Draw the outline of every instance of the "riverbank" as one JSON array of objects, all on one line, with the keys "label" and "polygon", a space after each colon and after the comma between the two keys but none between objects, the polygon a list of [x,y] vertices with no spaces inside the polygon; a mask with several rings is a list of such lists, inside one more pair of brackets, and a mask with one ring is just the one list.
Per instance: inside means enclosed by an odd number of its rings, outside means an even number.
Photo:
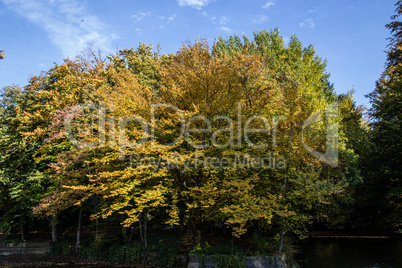
[{"label": "riverbank", "polygon": [[[302,268],[319,268],[324,267],[329,268],[342,267],[346,268],[363,267],[371,267],[394,268],[402,267],[402,240],[395,238],[382,238],[377,236],[376,238],[369,238],[366,235],[359,238],[348,236],[341,237],[340,235],[329,237],[318,236],[301,240],[298,244],[301,254],[296,260]],[[30,255],[15,255],[13,256],[0,256],[0,267],[9,268],[34,268],[38,267],[55,268],[93,268],[106,267],[110,268],[121,267],[142,268],[159,267],[161,266],[149,265],[119,264],[115,262],[88,260],[89,259],[72,256]],[[195,264],[197,268],[201,262],[201,258],[196,256],[189,256],[188,260],[183,262],[183,267],[189,267],[188,264]],[[218,260],[217,256],[204,256],[203,264],[211,263],[213,259]],[[176,262],[172,267],[178,267]]]},{"label": "riverbank", "polygon": [[[95,241],[89,237],[83,241],[78,253],[74,250],[74,242],[73,237],[67,237],[55,243],[50,243],[50,251],[46,256],[40,255],[20,255],[0,256],[0,267],[72,267],[76,268],[101,267],[180,267],[201,267],[208,264],[212,267],[267,267],[285,267],[292,259],[274,252],[278,246],[275,241],[270,241],[260,236],[255,235],[246,239],[227,239],[224,235],[188,237],[184,236],[179,233],[163,234],[154,234],[148,237],[148,244],[147,248],[141,241],[121,242],[105,238]],[[285,253],[290,245],[285,243]]]},{"label": "riverbank", "polygon": [[95,261],[77,257],[73,256],[61,256],[39,255],[13,255],[11,256],[0,256],[0,267],[5,268],[29,268],[56,267],[65,268],[63,267],[80,268],[104,267],[113,268],[121,267],[140,268],[149,268],[153,266],[137,265],[132,265],[118,264],[109,262],[101,261]]}]

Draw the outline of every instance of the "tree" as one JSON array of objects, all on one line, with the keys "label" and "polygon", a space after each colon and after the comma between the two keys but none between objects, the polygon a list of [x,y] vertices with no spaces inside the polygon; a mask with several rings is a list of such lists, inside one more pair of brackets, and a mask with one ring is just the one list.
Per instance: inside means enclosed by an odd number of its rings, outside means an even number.
[{"label": "tree", "polygon": [[[34,76],[21,94],[15,95],[23,100],[11,110],[19,121],[14,136],[33,147],[28,158],[39,167],[40,175],[50,179],[46,194],[33,210],[51,219],[54,227],[58,215],[73,207],[78,208],[78,224],[76,250],[80,245],[80,232],[85,206],[95,204],[90,211],[92,220],[112,218],[128,229],[139,225],[141,239],[147,247],[147,226],[164,224],[185,227],[189,237],[194,237],[198,228],[207,223],[226,226],[236,238],[242,236],[251,230],[262,230],[283,241],[286,233],[301,235],[313,222],[325,221],[335,224],[343,204],[350,201],[349,186],[359,182],[356,151],[363,150],[352,142],[360,135],[357,122],[360,115],[349,96],[339,97],[334,94],[325,69],[325,61],[317,56],[313,46],[304,47],[294,35],[286,48],[278,30],[255,32],[253,41],[235,36],[219,40],[211,49],[205,39],[185,44],[176,54],[162,56],[143,43],[136,49],[125,49],[103,60],[96,56],[65,61],[39,76]],[[319,160],[326,159],[323,151],[339,150],[339,157],[323,164]],[[339,100],[338,110],[330,108],[334,100]],[[327,115],[318,120],[320,110]],[[339,142],[335,145],[326,141],[335,139]],[[19,159],[13,159],[10,163],[17,163]],[[5,115],[10,111],[4,107]],[[3,139],[13,140],[5,135]]]},{"label": "tree", "polygon": [[376,83],[376,87],[374,91],[368,95],[372,107],[369,111],[372,131],[371,136],[371,140],[373,147],[369,159],[370,166],[367,173],[367,178],[366,182],[368,189],[367,195],[369,196],[370,202],[375,208],[375,212],[369,217],[375,217],[370,220],[376,219],[387,226],[391,224],[400,224],[402,221],[402,180],[402,136],[399,134],[402,133],[402,23],[399,19],[402,14],[402,1],[398,1],[395,5],[397,14],[391,17],[392,22],[386,25],[391,32],[390,42],[388,46],[386,66],[384,72]]},{"label": "tree", "polygon": [[[40,146],[35,153],[35,161],[45,166],[42,171],[51,177],[51,186],[39,205],[34,208],[35,213],[41,213],[52,220],[52,226],[54,231],[58,213],[73,206],[78,207],[79,211],[77,235],[77,251],[80,244],[80,231],[82,224],[82,216],[83,202],[92,196],[91,192],[87,191],[82,187],[67,187],[81,185],[86,182],[88,173],[93,169],[85,162],[92,157],[92,152],[76,148],[73,140],[69,140],[65,132],[65,120],[69,112],[74,113],[73,106],[95,100],[96,88],[107,80],[100,75],[104,69],[104,60],[92,53],[87,57],[81,55],[74,60],[65,60],[63,64],[57,65],[39,76],[33,76],[25,88],[25,95],[28,105],[19,109],[19,115],[24,127],[20,131],[28,143],[42,142]],[[78,130],[81,137],[83,132],[90,132],[88,120],[91,120],[91,115],[85,114],[81,117],[82,121],[72,126],[72,130]],[[57,172],[61,166],[65,168],[62,172]]]},{"label": "tree", "polygon": [[[251,222],[260,221],[269,226],[274,211],[278,208],[276,193],[272,194],[268,191],[263,191],[254,185],[260,180],[260,174],[251,170],[237,169],[234,163],[238,156],[242,156],[241,162],[250,154],[258,152],[246,146],[242,131],[233,122],[238,122],[242,129],[246,120],[264,110],[272,116],[279,112],[278,104],[283,96],[282,91],[270,71],[265,67],[261,56],[250,54],[248,50],[235,52],[230,55],[213,55],[205,40],[200,40],[193,44],[187,44],[172,58],[172,62],[162,67],[163,85],[161,92],[162,103],[169,103],[183,111],[187,111],[185,118],[187,128],[207,129],[201,133],[195,133],[187,136],[177,149],[177,153],[187,161],[185,172],[174,170],[169,173],[172,178],[170,188],[174,198],[171,204],[171,209],[177,217],[172,223],[186,225],[188,234],[194,233],[194,228],[205,220],[213,223],[224,222],[233,229],[233,234],[238,237],[246,233]],[[223,159],[232,163],[226,166],[211,164],[208,159],[218,160]],[[253,135],[253,142],[264,143],[267,139],[267,135]],[[258,137],[265,139],[258,142]]]},{"label": "tree", "polygon": [[[35,210],[50,217],[73,206],[79,206],[79,215],[82,214],[82,205],[89,200],[94,199],[95,207],[91,217],[97,222],[100,215],[104,218],[121,214],[125,215],[121,221],[122,225],[128,227],[142,219],[146,226],[147,218],[153,207],[157,207],[161,195],[160,176],[150,170],[133,169],[128,162],[132,154],[146,152],[146,156],[158,154],[158,150],[153,150],[149,145],[144,148],[134,149],[129,145],[143,135],[141,129],[129,119],[134,115],[140,115],[150,123],[149,113],[150,105],[154,102],[157,90],[157,73],[155,66],[159,56],[152,53],[152,47],[141,44],[138,50],[127,49],[109,57],[108,62],[98,61],[95,57],[92,62],[87,60],[65,61],[64,65],[56,66],[43,77],[39,78],[37,83],[32,85],[33,90],[40,98],[35,100],[38,109],[29,113],[28,117],[43,118],[37,115],[44,113],[47,117],[45,122],[28,135],[39,132],[46,136],[46,145],[42,146],[38,154],[41,161],[49,160],[49,172],[55,187]],[[80,247],[78,227],[76,249]],[[67,128],[65,120],[70,120]],[[79,216],[79,226],[81,226],[81,216]],[[44,98],[47,105],[43,105]],[[127,161],[120,161],[123,157]],[[123,138],[129,136],[130,140]],[[47,113],[45,109],[51,109]]]},{"label": "tree", "polygon": [[[252,54],[257,54],[263,56],[266,67],[272,71],[274,77],[284,92],[282,101],[283,105],[277,108],[278,114],[286,117],[278,126],[278,147],[282,148],[282,154],[286,156],[286,160],[288,167],[286,173],[282,174],[268,172],[267,177],[274,181],[275,193],[282,193],[282,211],[288,211],[286,216],[278,214],[272,220],[280,229],[279,233],[293,232],[297,234],[312,223],[318,221],[325,221],[329,223],[336,224],[339,213],[342,209],[342,204],[350,202],[350,195],[348,187],[360,181],[360,176],[357,170],[357,156],[352,147],[347,142],[350,133],[344,119],[353,107],[348,98],[338,98],[333,91],[333,87],[329,82],[329,75],[325,72],[326,62],[316,55],[313,45],[304,48],[296,36],[292,36],[287,48],[277,30],[255,32],[253,42],[245,37],[231,36],[226,40],[220,37],[214,48],[214,52],[223,52],[230,55],[239,51],[248,51]],[[338,107],[339,113],[330,119],[338,128],[338,143],[339,159],[337,167],[321,164],[304,149],[303,141],[308,140],[307,144],[314,144],[315,150],[325,150],[325,124],[315,124],[307,129],[303,137],[301,129],[310,116],[318,110],[324,111],[329,105],[339,99]]]},{"label": "tree", "polygon": [[24,127],[18,114],[18,108],[26,105],[26,97],[21,89],[16,86],[10,86],[2,88],[0,106],[0,187],[1,197],[0,210],[2,214],[1,226],[4,233],[7,234],[12,233],[17,227],[21,234],[21,240],[25,240],[24,230],[26,225],[32,222],[33,217],[32,208],[38,204],[49,182],[47,176],[41,172],[44,166],[35,162],[33,157],[41,142],[27,142],[20,132]]}]

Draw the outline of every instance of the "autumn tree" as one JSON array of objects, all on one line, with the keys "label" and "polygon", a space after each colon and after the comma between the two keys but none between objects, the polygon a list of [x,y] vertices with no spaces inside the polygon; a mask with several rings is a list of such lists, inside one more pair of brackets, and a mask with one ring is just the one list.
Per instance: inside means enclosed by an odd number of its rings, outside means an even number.
[{"label": "autumn tree", "polygon": [[[122,225],[130,227],[135,223],[142,220],[145,225],[153,207],[158,207],[157,201],[161,196],[160,176],[150,170],[133,169],[129,162],[133,154],[146,153],[146,156],[153,156],[158,153],[149,146],[137,149],[132,148],[131,144],[135,144],[137,138],[143,135],[142,128],[132,121],[132,116],[140,116],[150,122],[150,106],[155,100],[157,89],[157,80],[155,66],[158,56],[152,52],[152,47],[141,44],[138,50],[127,49],[109,57],[107,63],[103,61],[92,62],[76,60],[75,62],[68,61],[63,65],[49,72],[49,77],[64,71],[54,81],[57,86],[45,93],[34,91],[50,99],[52,110],[51,122],[47,121],[44,129],[36,128],[35,131],[45,133],[47,143],[41,148],[40,161],[49,160],[49,173],[55,184],[54,188],[35,210],[49,216],[54,215],[72,206],[79,206],[79,222],[81,222],[82,204],[91,200],[96,202],[92,217],[97,223],[100,216],[104,218],[121,214],[125,215],[121,221]],[[50,86],[46,78],[40,80],[40,85]],[[77,235],[77,249],[79,246],[79,240]]]},{"label": "autumn tree", "polygon": [[[124,49],[104,59],[93,54],[73,60],[66,60],[40,75],[32,77],[23,92],[8,88],[2,111],[5,121],[0,145],[5,148],[20,140],[29,160],[39,172],[26,177],[49,182],[40,203],[34,207],[34,212],[51,219],[54,229],[59,215],[72,208],[78,208],[78,221],[76,250],[80,248],[80,232],[84,215],[89,213],[96,226],[96,236],[99,220],[114,219],[124,227],[130,238],[138,226],[141,241],[147,246],[147,230],[150,226],[177,225],[193,239],[202,224],[223,225],[237,238],[253,230],[263,230],[283,242],[285,235],[289,233],[300,235],[315,221],[339,223],[342,207],[351,200],[350,186],[359,183],[360,176],[357,166],[357,153],[365,149],[356,143],[360,138],[360,110],[354,106],[352,96],[336,96],[325,69],[327,63],[317,56],[313,46],[304,47],[294,35],[286,47],[277,30],[254,32],[254,40],[232,36],[227,39],[219,38],[217,43],[211,48],[206,40],[199,39],[193,44],[187,43],[175,54],[161,55],[150,46],[142,44],[136,49]],[[2,160],[4,174],[12,172],[8,164],[23,166],[9,150]],[[92,210],[84,211],[84,206],[94,205]],[[19,181],[26,184],[25,177]],[[14,127],[14,116],[18,125]]]},{"label": "autumn tree", "polygon": [[[52,220],[54,228],[57,221],[57,213],[73,206],[78,207],[79,213],[78,226],[81,227],[82,217],[82,204],[76,196],[81,197],[85,192],[70,189],[66,192],[60,191],[64,187],[62,182],[68,172],[73,172],[67,180],[66,186],[72,183],[77,183],[77,174],[81,174],[81,182],[85,180],[88,167],[84,162],[92,155],[87,152],[78,150],[73,153],[66,153],[71,149],[76,148],[74,142],[65,135],[65,120],[74,106],[95,100],[95,90],[103,80],[98,74],[102,73],[104,61],[92,53],[88,57],[78,57],[74,60],[65,60],[63,64],[57,65],[38,76],[33,76],[25,88],[25,93],[28,105],[19,110],[19,115],[24,127],[21,131],[28,143],[40,142],[41,146],[37,150],[34,156],[36,162],[46,166],[42,171],[49,175],[52,180],[52,186],[41,204],[34,209],[35,213],[41,212]],[[66,163],[65,174],[55,173],[57,163]],[[80,228],[77,230],[77,244],[79,246]],[[56,191],[61,195],[55,195]],[[76,172],[71,171],[75,168]],[[87,116],[82,118],[86,120]],[[50,199],[54,201],[49,203]]]},{"label": "autumn tree", "polygon": [[[347,145],[348,134],[342,121],[344,117],[352,107],[348,102],[347,98],[338,98],[334,92],[333,87],[329,82],[329,75],[325,72],[326,62],[317,56],[313,46],[304,47],[294,35],[286,47],[277,29],[270,31],[255,32],[253,42],[245,37],[231,36],[226,40],[220,37],[214,47],[214,51],[232,55],[238,51],[248,51],[252,54],[262,55],[265,66],[272,71],[274,77],[283,91],[283,105],[278,113],[286,118],[278,125],[277,144],[286,157],[287,169],[284,174],[276,174],[270,171],[265,175],[272,180],[276,194],[282,193],[282,201],[283,211],[291,211],[285,216],[278,213],[273,219],[280,230],[281,236],[288,231],[298,233],[315,221],[335,222],[342,208],[341,204],[351,200],[347,190],[349,185],[359,183],[360,177],[357,167],[357,156],[353,149]],[[321,162],[306,151],[306,144],[311,144],[318,151],[325,151],[326,144],[325,139],[330,139],[335,137],[337,155],[336,162]],[[327,118],[306,128],[306,124],[317,115],[318,111],[326,111]],[[339,99],[339,104],[333,103]],[[331,112],[331,107],[337,108]],[[332,150],[328,146],[326,150]]]},{"label": "autumn tree", "polygon": [[[267,192],[263,194],[253,185],[258,181],[260,176],[252,171],[238,170],[234,165],[237,156],[247,157],[252,151],[245,146],[246,142],[239,127],[245,127],[242,123],[252,116],[262,107],[273,116],[279,111],[277,105],[283,96],[280,88],[272,77],[272,73],[264,65],[262,59],[259,55],[252,55],[245,51],[240,51],[231,55],[223,55],[217,57],[211,53],[206,41],[200,40],[193,45],[189,44],[184,46],[163,69],[164,84],[161,96],[164,102],[172,104],[182,110],[189,111],[186,129],[205,129],[200,133],[193,133],[186,136],[185,141],[181,144],[179,154],[188,160],[185,172],[171,171],[173,185],[169,187],[175,191],[174,197],[180,199],[173,202],[172,210],[176,211],[177,219],[176,223],[184,223],[187,227],[188,233],[194,232],[193,228],[205,220],[215,223],[226,222],[228,226],[233,227],[233,233],[239,237],[247,231],[247,226],[250,222],[259,220],[269,223],[276,208],[276,196]],[[223,158],[232,163],[225,166],[210,164],[207,159],[219,160]],[[253,142],[259,139],[255,136]]]}]

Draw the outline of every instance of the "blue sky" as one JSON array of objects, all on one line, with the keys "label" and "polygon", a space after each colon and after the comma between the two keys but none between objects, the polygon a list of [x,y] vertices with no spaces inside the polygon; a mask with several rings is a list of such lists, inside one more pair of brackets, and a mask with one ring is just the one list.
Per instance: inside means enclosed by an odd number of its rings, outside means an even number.
[{"label": "blue sky", "polygon": [[156,45],[161,44],[162,53],[173,53],[180,49],[185,40],[193,41],[200,37],[206,38],[212,42],[218,35],[245,34],[251,38],[254,30],[272,29],[278,27],[287,42],[292,34],[296,34],[305,46],[313,43],[319,56],[328,60],[327,70],[331,75],[330,80],[335,86],[336,93],[343,93],[354,88],[356,104],[369,106],[368,101],[364,96],[374,89],[375,83],[383,70],[386,57],[385,51],[389,32],[384,26],[394,13],[396,0],[343,0],[333,1],[285,0],[232,1],[222,0],[196,0],[134,1],[125,0],[113,1],[99,0],[95,1],[61,0],[0,0],[0,49],[8,55],[0,63],[0,87],[15,84],[22,86],[26,85],[29,77],[47,70],[67,57],[72,58],[90,44],[96,49],[100,49],[104,55],[114,53],[118,49],[137,47],[139,42]]}]

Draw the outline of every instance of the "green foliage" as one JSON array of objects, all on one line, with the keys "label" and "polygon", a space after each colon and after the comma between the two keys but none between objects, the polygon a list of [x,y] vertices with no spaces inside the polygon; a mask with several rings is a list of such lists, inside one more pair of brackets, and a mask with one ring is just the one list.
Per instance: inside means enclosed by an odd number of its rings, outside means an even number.
[{"label": "green foliage", "polygon": [[[364,134],[363,127],[361,120],[362,112],[354,106],[352,96],[339,97],[334,93],[334,89],[329,80],[329,75],[326,71],[326,61],[316,55],[314,47],[310,45],[305,48],[297,37],[293,35],[286,48],[277,28],[276,30],[254,32],[254,40],[251,41],[245,37],[231,36],[225,40],[221,36],[214,47],[213,53],[218,56],[227,55],[233,55],[239,51],[245,53],[262,55],[266,68],[272,70],[272,74],[284,92],[281,101],[285,107],[272,107],[278,114],[287,116],[284,124],[278,134],[283,140],[278,142],[282,148],[275,153],[286,155],[288,170],[284,173],[267,171],[264,176],[268,181],[273,180],[276,184],[264,184],[256,186],[260,189],[268,189],[273,194],[283,194],[284,198],[278,202],[279,207],[273,215],[271,221],[283,226],[283,230],[299,234],[304,231],[312,222],[323,221],[331,225],[337,225],[347,217],[350,210],[346,209],[352,202],[351,196],[354,186],[362,182],[358,165],[358,153],[364,152],[365,147],[353,142],[361,140]],[[297,130],[307,117],[319,109],[324,111],[326,105],[338,100],[339,115],[335,120],[339,125],[339,164],[335,169],[317,162],[305,153],[301,144],[302,138],[297,134]],[[323,128],[316,132],[309,133],[310,137],[309,142],[315,142],[315,147],[323,149],[324,141],[319,137],[325,137]]]},{"label": "green foliage", "polygon": [[21,119],[18,113],[18,109],[26,104],[26,96],[22,90],[16,86],[11,86],[2,88],[0,95],[0,195],[0,209],[1,217],[0,224],[4,234],[8,234],[17,228],[32,222],[33,217],[32,212],[32,207],[38,205],[48,184],[48,177],[42,171],[43,166],[34,162],[33,156],[42,143],[41,141],[31,142],[27,141],[20,132],[24,127]]},{"label": "green foliage", "polygon": [[[96,241],[87,240],[79,250],[80,256],[110,261],[172,266],[179,243],[174,237],[155,236],[147,237],[147,230],[175,227],[186,230],[189,244],[194,246],[190,254],[211,254],[220,259],[219,264],[240,266],[245,250],[232,243],[209,244],[201,239],[201,227],[206,224],[223,226],[236,238],[245,237],[257,228],[269,232],[277,240],[287,234],[302,235],[313,222],[325,222],[335,225],[347,218],[346,208],[352,201],[353,187],[360,183],[359,154],[365,152],[367,138],[361,122],[362,111],[354,106],[352,96],[336,96],[326,71],[326,61],[317,55],[312,45],[304,47],[295,35],[286,46],[280,33],[276,30],[255,32],[252,40],[234,35],[225,39],[221,38],[211,49],[206,40],[184,45],[177,53],[166,56],[152,50],[152,46],[142,44],[136,49],[124,49],[104,59],[94,54],[66,60],[40,75],[32,77],[24,90],[14,87],[5,87],[0,109],[0,191],[3,228],[11,229],[35,214],[50,218],[65,215],[70,208],[79,206],[83,209],[85,221],[96,228],[107,222],[121,225],[128,230],[140,230],[141,242],[129,243],[128,231],[108,234],[107,229],[97,231]],[[283,166],[264,169],[229,167],[200,166],[197,157],[207,158],[265,157],[271,154],[282,158]],[[181,119],[176,112],[161,107],[152,118],[151,111],[154,103],[176,106],[186,122],[199,114],[212,121],[210,133],[193,133],[171,146],[165,146],[181,133]],[[339,161],[336,166],[324,164],[305,149],[304,142],[319,152],[326,149],[327,122],[339,127]],[[256,146],[246,143],[243,129],[247,120],[258,115],[265,118],[275,127],[275,133],[250,132],[249,137]],[[303,132],[305,122],[317,111],[324,112],[334,100],[339,100],[339,112],[310,126]],[[253,236],[254,253],[263,254],[275,251],[273,243],[261,237]],[[133,156],[143,159],[177,159],[177,166],[128,163]],[[70,248],[60,242],[53,245],[55,253],[66,254]],[[202,119],[189,122],[187,128],[204,126]],[[250,125],[254,128],[267,128],[265,124],[255,119]],[[146,136],[142,146],[132,146]],[[145,120],[139,122],[132,120],[134,115]],[[91,107],[78,107],[90,101]],[[70,131],[65,128],[70,118]],[[240,128],[234,127],[234,122],[238,122]]]},{"label": "green foliage", "polygon": [[245,262],[244,255],[239,255],[235,254],[237,255],[214,255],[210,256],[216,261],[216,266],[214,267],[221,268],[230,268],[232,267],[237,268],[241,268],[245,267]]},{"label": "green foliage", "polygon": [[276,252],[277,248],[278,248],[277,241],[270,241],[265,238],[261,235],[259,235],[255,232],[250,240],[249,244],[250,244],[249,248],[249,252],[248,255],[253,256],[261,256],[270,255]]},{"label": "green foliage", "polygon": [[402,149],[402,136],[400,135],[402,128],[402,64],[402,23],[399,18],[402,14],[402,1],[396,2],[396,15],[391,17],[392,22],[386,25],[391,32],[390,42],[388,46],[386,67],[383,73],[376,83],[376,88],[368,96],[373,107],[368,111],[371,119],[370,146],[371,144],[370,153],[365,159],[367,165],[364,165],[365,179],[365,184],[361,189],[360,193],[364,198],[361,203],[362,204],[361,211],[370,211],[370,214],[362,215],[366,224],[375,228],[388,228],[402,223],[402,164],[402,157],[401,153]]},{"label": "green foliage", "polygon": [[50,248],[49,255],[60,256],[65,256],[72,255],[74,252],[73,241],[72,239],[68,237],[64,237],[62,240],[55,242],[50,243]]},{"label": "green foliage", "polygon": [[245,256],[245,252],[244,248],[239,245],[236,244],[229,240],[227,240],[218,243],[212,246],[208,251],[208,255],[214,256],[217,255],[225,255],[229,256],[232,255]]},{"label": "green foliage", "polygon": [[190,255],[201,256],[199,255],[204,255],[209,251],[210,247],[211,246],[207,243],[209,242],[202,243],[200,242],[195,245],[194,245],[192,249],[189,253]]},{"label": "green foliage", "polygon": [[123,243],[116,241],[112,244],[110,240],[99,240],[94,243],[93,240],[88,240],[84,242],[78,254],[81,257],[88,258],[94,260],[99,260],[111,262],[133,264],[137,264],[152,265],[160,267],[174,267],[176,257],[179,244],[179,238],[175,235],[161,235],[159,236],[152,236],[149,240],[149,246],[145,248],[144,244],[139,242]]}]

